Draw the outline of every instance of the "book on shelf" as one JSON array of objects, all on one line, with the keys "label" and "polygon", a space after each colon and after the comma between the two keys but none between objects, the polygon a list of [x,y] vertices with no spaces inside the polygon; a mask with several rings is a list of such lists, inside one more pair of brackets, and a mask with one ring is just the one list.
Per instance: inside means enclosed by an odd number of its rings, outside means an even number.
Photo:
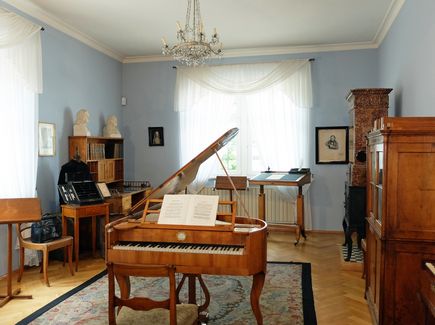
[{"label": "book on shelf", "polygon": [[164,197],[158,221],[159,224],[180,225],[214,226],[215,224],[217,212],[219,196],[214,195],[170,194],[164,195]]}]

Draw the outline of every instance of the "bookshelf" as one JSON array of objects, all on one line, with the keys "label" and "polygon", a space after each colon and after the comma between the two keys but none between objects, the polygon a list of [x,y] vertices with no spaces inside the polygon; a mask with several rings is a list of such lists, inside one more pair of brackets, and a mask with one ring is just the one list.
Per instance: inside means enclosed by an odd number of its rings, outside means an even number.
[{"label": "bookshelf", "polygon": [[93,137],[83,136],[69,136],[69,156],[72,160],[78,152],[82,161],[88,164],[93,181],[98,182],[105,182],[111,187],[119,187],[123,185],[124,177],[123,139],[121,138]]}]

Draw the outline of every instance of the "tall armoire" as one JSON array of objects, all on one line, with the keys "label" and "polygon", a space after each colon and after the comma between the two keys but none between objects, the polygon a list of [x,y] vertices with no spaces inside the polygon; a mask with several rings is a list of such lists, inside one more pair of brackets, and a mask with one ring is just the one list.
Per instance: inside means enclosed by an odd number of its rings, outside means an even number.
[{"label": "tall armoire", "polygon": [[352,243],[351,234],[356,231],[360,240],[365,234],[365,215],[366,193],[366,139],[368,133],[372,128],[375,120],[388,115],[389,99],[390,88],[362,88],[362,89],[351,89],[346,98],[349,105],[349,118],[350,122],[349,133],[349,161],[348,178],[345,187],[345,214],[343,222],[343,226],[345,233],[345,243],[347,246],[347,255],[346,259],[350,260],[352,248]]},{"label": "tall armoire", "polygon": [[368,134],[367,187],[367,212],[368,230],[366,239],[367,243],[367,255],[366,296],[375,324],[397,324],[428,324],[425,319],[425,308],[421,293],[421,283],[425,270],[425,262],[435,262],[435,117],[387,117],[377,121],[374,130]]}]

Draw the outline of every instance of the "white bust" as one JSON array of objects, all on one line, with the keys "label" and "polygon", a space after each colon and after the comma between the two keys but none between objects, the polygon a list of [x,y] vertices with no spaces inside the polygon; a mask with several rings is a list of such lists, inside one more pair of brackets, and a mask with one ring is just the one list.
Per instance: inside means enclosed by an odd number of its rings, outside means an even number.
[{"label": "white bust", "polygon": [[76,136],[89,136],[91,135],[87,125],[89,118],[89,113],[86,109],[82,109],[77,112],[76,120],[73,127],[73,135]]},{"label": "white bust", "polygon": [[103,129],[103,136],[106,137],[117,138],[121,138],[121,135],[118,129],[117,124],[117,117],[113,115],[112,115],[108,117],[105,127]]}]

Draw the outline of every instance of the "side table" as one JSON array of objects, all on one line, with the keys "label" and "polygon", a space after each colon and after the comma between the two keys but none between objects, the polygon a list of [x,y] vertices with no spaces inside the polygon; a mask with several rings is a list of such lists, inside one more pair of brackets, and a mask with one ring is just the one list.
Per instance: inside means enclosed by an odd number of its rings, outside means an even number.
[{"label": "side table", "polygon": [[72,218],[74,223],[74,244],[75,266],[75,271],[78,272],[79,252],[79,223],[81,218],[92,217],[92,251],[94,258],[96,254],[96,216],[105,216],[105,225],[109,223],[109,203],[100,203],[102,204],[88,205],[62,205],[62,231],[63,235],[67,235],[67,218]]},{"label": "side table", "polygon": [[18,295],[22,289],[18,288],[12,292],[12,224],[17,223],[23,223],[37,221],[41,220],[41,210],[39,198],[17,198],[15,199],[0,199],[0,224],[7,224],[8,230],[8,237],[7,241],[8,245],[7,274],[7,295],[0,295],[0,307],[2,307],[9,301],[14,298],[31,299],[32,295]]}]

